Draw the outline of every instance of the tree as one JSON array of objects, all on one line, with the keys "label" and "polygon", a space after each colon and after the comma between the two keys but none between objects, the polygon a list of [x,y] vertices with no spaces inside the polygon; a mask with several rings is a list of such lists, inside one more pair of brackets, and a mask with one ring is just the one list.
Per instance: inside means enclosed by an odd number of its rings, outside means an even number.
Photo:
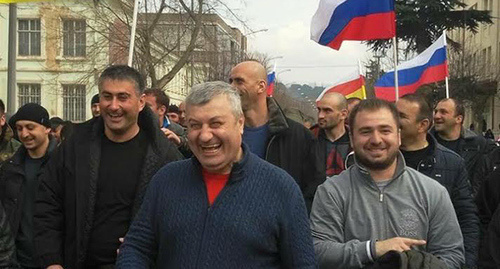
[{"label": "tree", "polygon": [[[395,5],[397,22],[396,27],[397,38],[402,44],[406,44],[405,52],[408,53],[414,52],[421,53],[435,41],[446,30],[450,31],[455,29],[464,28],[473,33],[477,32],[479,25],[484,23],[488,24],[492,24],[492,18],[488,11],[484,11],[473,9],[466,9],[466,4],[459,0],[396,0]],[[367,43],[376,51],[385,51],[392,46],[391,40],[374,40]]]},{"label": "tree", "polygon": [[[227,55],[229,49],[232,53],[234,48],[221,48],[221,41],[227,47],[226,40],[217,40],[219,32],[214,33],[214,27],[204,21],[216,17],[220,19],[216,14],[225,13],[220,9],[230,9],[220,0],[141,0],[136,33],[133,64],[147,80],[151,87],[162,89],[175,78],[179,71],[183,70],[183,75],[190,85],[206,80],[225,80],[228,66],[240,58],[234,58],[234,53]],[[88,6],[86,14],[93,12],[86,19],[91,21],[88,25],[93,33],[99,33],[100,39],[87,47],[89,59],[96,55],[109,53],[109,62],[100,62],[100,70],[109,64],[127,64],[133,13],[134,1],[126,0],[102,0],[91,2],[83,0],[74,0]],[[231,31],[238,32],[236,28],[229,27]],[[238,16],[235,12],[231,11],[231,16]],[[95,76],[94,72],[89,72],[89,76]],[[205,51],[207,47],[211,47],[211,51]],[[68,1],[68,6],[73,4]]]}]

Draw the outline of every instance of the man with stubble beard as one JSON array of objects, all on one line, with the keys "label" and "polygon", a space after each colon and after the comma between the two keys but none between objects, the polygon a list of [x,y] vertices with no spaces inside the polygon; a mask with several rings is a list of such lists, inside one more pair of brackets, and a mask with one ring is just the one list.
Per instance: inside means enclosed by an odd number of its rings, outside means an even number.
[{"label": "man with stubble beard", "polygon": [[320,268],[362,268],[388,252],[393,251],[401,252],[412,249],[424,251],[436,256],[450,268],[461,268],[464,262],[464,247],[459,225],[446,189],[434,180],[406,166],[402,155],[399,151],[400,141],[400,133],[398,112],[393,104],[379,99],[364,100],[352,111],[349,119],[350,133],[355,159],[355,164],[336,176],[327,179],[318,189],[315,196],[310,217],[316,255]]}]

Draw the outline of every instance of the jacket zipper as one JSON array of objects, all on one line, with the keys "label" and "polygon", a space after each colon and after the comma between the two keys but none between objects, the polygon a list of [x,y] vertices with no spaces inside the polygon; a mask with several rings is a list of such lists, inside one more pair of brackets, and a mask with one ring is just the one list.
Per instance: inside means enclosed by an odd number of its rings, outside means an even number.
[{"label": "jacket zipper", "polygon": [[267,161],[268,159],[269,151],[270,147],[276,136],[275,134],[271,139],[267,146],[266,152],[266,156],[265,160]]}]

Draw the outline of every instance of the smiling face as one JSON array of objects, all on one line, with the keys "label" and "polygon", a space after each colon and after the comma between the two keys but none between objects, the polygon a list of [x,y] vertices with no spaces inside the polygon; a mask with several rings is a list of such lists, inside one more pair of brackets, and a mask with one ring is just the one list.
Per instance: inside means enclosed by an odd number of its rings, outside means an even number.
[{"label": "smiling face", "polygon": [[241,99],[243,111],[248,111],[258,102],[259,98],[265,98],[266,94],[267,86],[267,77],[265,68],[257,62],[249,61],[248,62],[244,62],[237,65],[232,69],[230,73],[230,77],[229,81],[232,86],[237,89]]},{"label": "smiling face", "polygon": [[384,170],[393,164],[396,160],[400,144],[400,133],[395,118],[388,109],[383,108],[375,111],[366,110],[360,112],[356,115],[355,124],[351,128],[352,135],[351,139],[356,158],[362,165],[371,170]]},{"label": "smiling face", "polygon": [[403,142],[410,139],[417,137],[422,130],[420,122],[417,119],[417,115],[421,112],[418,103],[410,102],[404,99],[397,100],[396,106],[400,116],[401,136]]},{"label": "smiling face", "polygon": [[144,95],[139,95],[136,91],[136,86],[134,82],[127,80],[114,80],[108,79],[102,82],[100,93],[100,100],[99,105],[101,113],[101,117],[103,118],[105,127],[105,132],[109,139],[113,140],[125,138],[132,138],[138,130],[137,122],[139,113],[145,107]]},{"label": "smiling face", "polygon": [[20,141],[27,150],[34,152],[38,150],[41,147],[48,145],[49,138],[49,134],[51,129],[44,126],[35,122],[26,120],[18,120],[15,124],[17,133]]},{"label": "smiling face", "polygon": [[457,115],[454,100],[446,100],[438,103],[434,111],[434,124],[436,131],[441,132],[446,132],[452,130],[456,125],[461,125],[463,120],[463,116]]},{"label": "smiling face", "polygon": [[223,95],[218,95],[204,105],[186,105],[186,119],[188,130],[188,143],[191,150],[204,168],[210,172],[221,174],[226,174],[230,172],[233,164],[241,159],[242,153],[241,145],[244,122],[243,116],[236,118],[232,112],[230,103],[227,96]]}]

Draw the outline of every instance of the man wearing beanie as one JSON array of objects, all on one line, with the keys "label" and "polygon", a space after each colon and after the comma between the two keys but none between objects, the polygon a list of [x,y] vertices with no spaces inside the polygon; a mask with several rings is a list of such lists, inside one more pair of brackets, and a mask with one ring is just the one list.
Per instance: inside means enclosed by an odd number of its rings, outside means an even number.
[{"label": "man wearing beanie", "polygon": [[99,94],[96,94],[92,97],[91,102],[91,109],[93,117],[94,118],[100,116],[99,99]]},{"label": "man wearing beanie", "polygon": [[118,248],[141,204],[150,179],[165,164],[182,159],[181,155],[174,144],[168,140],[158,126],[158,120],[149,107],[145,105],[144,95],[145,83],[140,73],[131,67],[116,64],[103,71],[98,82],[100,94],[100,116],[74,126],[73,134],[61,144],[56,153],[49,162],[41,179],[34,218],[36,223],[35,245],[43,267],[51,269],[58,268],[114,268]]},{"label": "man wearing beanie", "polygon": [[39,261],[36,257],[34,246],[34,223],[33,219],[34,213],[35,199],[39,183],[39,175],[50,157],[51,152],[55,149],[57,144],[56,140],[50,137],[50,125],[49,116],[47,110],[38,104],[32,103],[28,103],[20,108],[14,116],[10,119],[10,123],[14,126],[22,145],[10,159],[6,161],[0,169],[0,195],[1,203],[4,205],[6,214],[10,224],[17,251],[17,261],[22,268],[40,268],[41,266]]},{"label": "man wearing beanie", "polygon": [[0,167],[3,162],[11,157],[17,150],[21,144],[21,143],[14,139],[12,130],[6,122],[5,105],[0,98]]}]

